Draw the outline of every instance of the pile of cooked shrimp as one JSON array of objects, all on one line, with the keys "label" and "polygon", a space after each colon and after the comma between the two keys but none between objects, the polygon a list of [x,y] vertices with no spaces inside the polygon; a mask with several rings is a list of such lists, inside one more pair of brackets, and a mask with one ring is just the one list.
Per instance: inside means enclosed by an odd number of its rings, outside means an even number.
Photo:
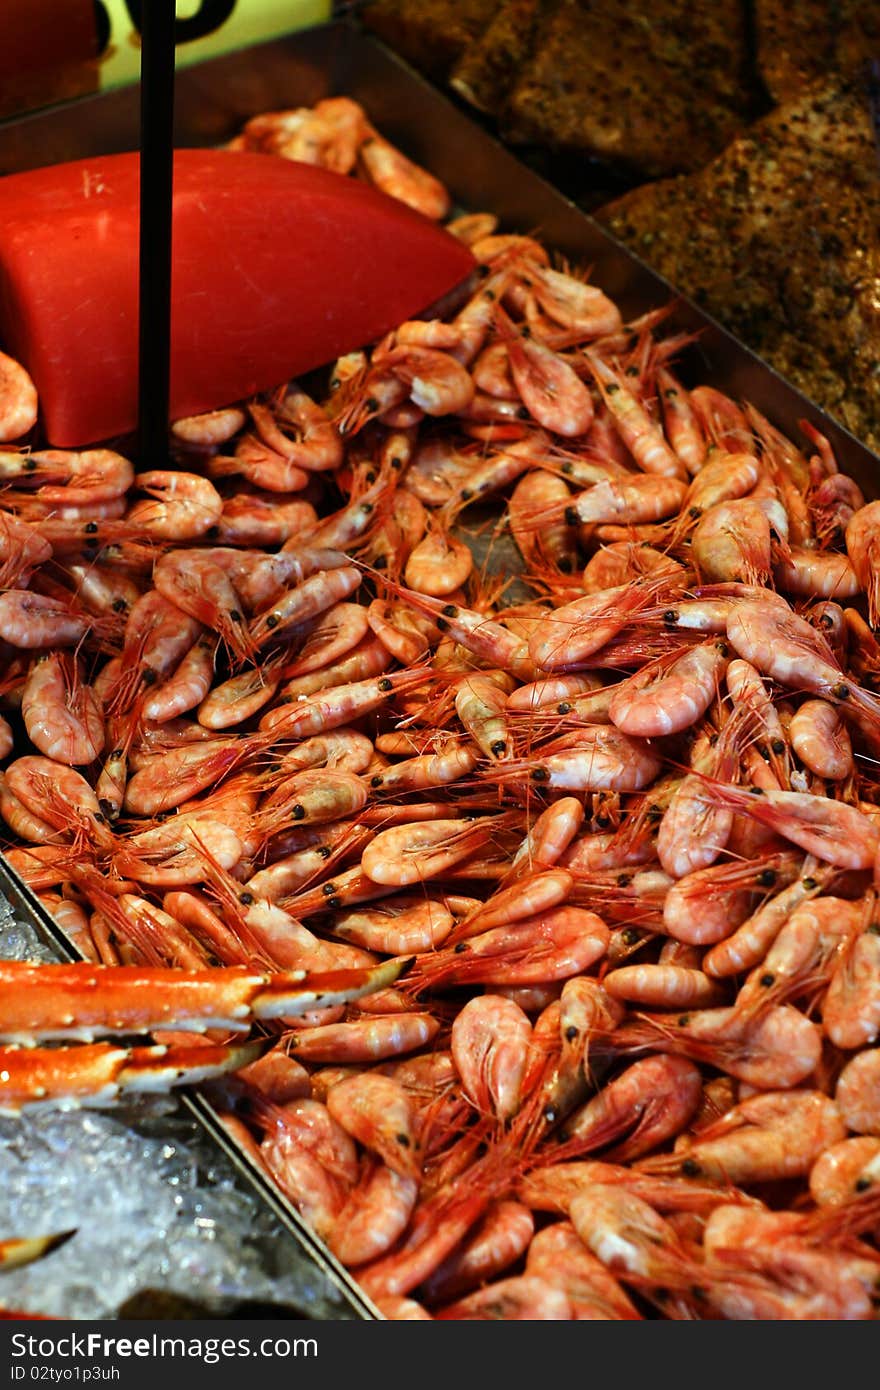
[{"label": "pile of cooked shrimp", "polygon": [[[502,234],[488,215],[451,221],[482,267],[447,318],[404,323],[370,350],[341,358],[325,376],[172,426],[176,469],[139,471],[109,447],[74,453],[37,447],[34,388],[15,362],[0,363],[0,629],[5,717],[0,799],[8,859],[88,959],[109,963],[345,970],[393,959],[405,964],[394,986],[275,1025],[276,1045],[216,1092],[230,1130],[388,1318],[507,1319],[733,1318],[871,1319],[880,1283],[880,919],[875,882],[878,860],[880,502],[868,502],[812,425],[791,441],[750,405],[680,379],[681,336],[665,334],[662,308],[626,324],[604,292],[528,237]],[[491,564],[515,545],[517,565]]]}]

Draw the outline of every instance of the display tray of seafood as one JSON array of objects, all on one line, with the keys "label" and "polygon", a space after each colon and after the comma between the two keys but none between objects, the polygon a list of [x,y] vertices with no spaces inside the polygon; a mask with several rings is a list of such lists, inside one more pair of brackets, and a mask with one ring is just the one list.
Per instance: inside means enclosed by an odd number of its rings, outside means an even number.
[{"label": "display tray of seafood", "polygon": [[[4,752],[0,796],[8,874],[80,960],[4,966],[0,1111],[110,1103],[133,1092],[176,1087],[364,1317],[396,1319],[872,1319],[880,1285],[880,915],[877,466],[880,461],[354,27],[342,23],[190,69],[179,76],[178,141],[312,161],[408,202],[469,248],[473,269],[451,298],[308,376],[170,427],[173,467],[133,462],[125,439],[77,452],[46,448],[27,374],[7,363],[8,400],[23,406],[0,451]],[[121,92],[0,130],[0,166],[7,172],[135,144],[136,100]]]}]

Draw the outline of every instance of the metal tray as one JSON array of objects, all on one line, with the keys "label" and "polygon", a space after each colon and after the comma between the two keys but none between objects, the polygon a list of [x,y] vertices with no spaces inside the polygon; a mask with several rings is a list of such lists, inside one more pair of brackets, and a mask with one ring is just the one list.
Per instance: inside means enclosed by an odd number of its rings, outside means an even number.
[{"label": "metal tray", "polygon": [[[829,438],[841,468],[853,476],[869,497],[880,493],[880,458],[800,393],[561,194],[527,168],[455,106],[352,21],[338,21],[181,70],[177,77],[175,135],[178,146],[217,146],[236,134],[246,119],[261,111],[311,104],[326,96],[345,93],[362,103],[381,132],[444,180],[460,207],[495,212],[506,230],[532,232],[576,263],[592,265],[594,281],[615,299],[626,318],[675,300],[669,328],[699,334],[685,361],[682,373],[752,402],[779,430],[798,438],[798,422],[806,417]],[[95,96],[0,125],[0,175],[63,161],[138,148],[139,98],[137,87]],[[197,1092],[183,1092],[182,1101],[219,1144],[292,1235],[338,1289],[348,1317],[367,1319],[382,1317],[345,1268],[329,1253],[292,1206],[230,1139],[211,1104]],[[70,959],[79,953],[0,855],[0,886],[15,908]]]}]

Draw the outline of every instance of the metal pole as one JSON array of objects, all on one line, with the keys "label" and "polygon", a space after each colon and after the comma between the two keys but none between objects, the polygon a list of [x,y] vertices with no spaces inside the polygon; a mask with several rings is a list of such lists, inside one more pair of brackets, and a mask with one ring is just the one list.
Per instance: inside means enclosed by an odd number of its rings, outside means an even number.
[{"label": "metal pole", "polygon": [[141,7],[140,198],[139,221],[139,365],[138,388],[138,453],[141,467],[165,467],[168,451],[171,306],[175,0],[147,0]]}]

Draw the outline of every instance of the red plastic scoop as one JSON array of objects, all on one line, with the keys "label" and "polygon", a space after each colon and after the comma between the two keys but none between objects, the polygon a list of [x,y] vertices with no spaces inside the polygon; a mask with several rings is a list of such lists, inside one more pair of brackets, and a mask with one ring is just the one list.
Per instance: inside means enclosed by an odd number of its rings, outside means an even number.
[{"label": "red plastic scoop", "polygon": [[[460,283],[476,265],[470,251],[454,237],[401,203],[367,185],[315,167],[258,154],[183,149],[175,153],[170,411],[172,419],[216,408],[277,385],[373,341],[405,319],[417,315]],[[50,445],[75,448],[133,431],[137,418],[138,155],[125,154],[73,162],[0,178],[0,346],[23,363],[37,384],[45,431]]]}]

